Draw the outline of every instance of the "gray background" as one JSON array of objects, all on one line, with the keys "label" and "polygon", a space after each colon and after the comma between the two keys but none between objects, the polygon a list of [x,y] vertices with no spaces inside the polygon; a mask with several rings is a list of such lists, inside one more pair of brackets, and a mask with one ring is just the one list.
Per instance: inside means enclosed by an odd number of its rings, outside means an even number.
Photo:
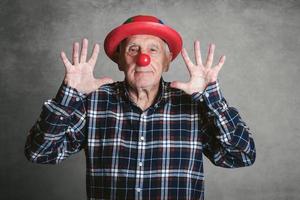
[{"label": "gray background", "polygon": [[[200,39],[203,57],[206,57],[207,46],[211,41],[216,44],[215,63],[221,55],[225,54],[227,59],[219,78],[223,92],[230,105],[236,107],[253,132],[257,149],[257,160],[253,167],[232,170],[215,167],[205,159],[206,187],[206,199],[233,200],[282,199],[286,200],[299,199],[300,194],[299,127],[300,116],[299,112],[300,56],[300,2],[295,0],[275,1],[218,0],[206,1],[132,1],[66,0],[62,1],[44,0],[0,0],[0,85],[1,90],[0,105],[1,149],[0,153],[1,179],[0,183],[1,199],[71,199],[76,200],[85,199],[85,160],[83,151],[71,157],[59,165],[39,165],[30,163],[24,158],[23,149],[27,133],[39,115],[43,102],[54,96],[63,79],[64,68],[59,58],[59,53],[63,49],[70,55],[72,43],[86,37],[93,43],[98,41],[101,45],[107,33],[129,17],[140,13],[156,15],[183,35],[184,45],[192,56],[193,50],[193,40]],[[123,76],[112,61],[108,59],[102,50],[96,68],[96,76],[110,76],[116,80],[122,80]],[[180,55],[173,63],[169,71],[165,76],[165,80],[188,80],[188,74],[183,61]]]}]

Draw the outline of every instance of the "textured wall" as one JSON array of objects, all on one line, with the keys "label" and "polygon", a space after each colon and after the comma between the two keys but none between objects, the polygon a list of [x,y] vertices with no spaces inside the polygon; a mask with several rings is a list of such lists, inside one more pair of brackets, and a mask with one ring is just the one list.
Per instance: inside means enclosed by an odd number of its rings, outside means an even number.
[{"label": "textured wall", "polygon": [[[23,149],[27,132],[38,117],[43,102],[54,96],[63,78],[64,69],[59,57],[60,50],[64,49],[70,55],[72,42],[87,37],[90,41],[103,43],[104,38],[109,31],[129,17],[136,14],[153,14],[158,16],[181,33],[184,40],[184,46],[192,53],[194,40],[199,38],[202,43],[202,53],[206,52],[208,44],[213,41],[216,45],[216,60],[222,54],[226,55],[227,59],[219,78],[223,92],[230,105],[236,107],[253,132],[257,148],[257,160],[253,167],[231,170],[214,167],[207,159],[205,163],[206,183],[206,197],[210,200],[232,200],[299,199],[300,193],[300,156],[298,152],[300,143],[299,116],[300,105],[298,84],[300,86],[300,2],[295,0],[252,1],[240,0],[184,1],[132,1],[66,0],[62,1],[44,0],[0,0],[0,88],[1,92],[0,103],[1,148],[0,155],[1,176],[0,181],[1,199],[39,199],[50,200],[54,199],[75,200],[85,199],[85,161],[83,152],[76,154],[59,165],[52,166],[31,164],[24,158]],[[123,76],[102,51],[96,67],[96,76],[110,76],[117,80],[122,80]],[[188,80],[188,74],[182,59],[178,57],[164,78],[169,81],[177,79]]]}]

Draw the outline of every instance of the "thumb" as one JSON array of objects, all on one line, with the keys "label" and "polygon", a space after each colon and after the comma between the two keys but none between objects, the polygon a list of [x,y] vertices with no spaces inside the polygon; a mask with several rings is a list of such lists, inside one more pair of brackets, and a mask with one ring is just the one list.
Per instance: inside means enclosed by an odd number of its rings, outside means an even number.
[{"label": "thumb", "polygon": [[172,83],[171,81],[170,87],[182,90],[182,91],[186,92],[187,88],[187,83],[185,83],[178,81],[173,81]]},{"label": "thumb", "polygon": [[103,77],[99,79],[98,78],[98,82],[99,86],[106,85],[104,84],[109,84],[114,82],[112,78],[108,77]]}]

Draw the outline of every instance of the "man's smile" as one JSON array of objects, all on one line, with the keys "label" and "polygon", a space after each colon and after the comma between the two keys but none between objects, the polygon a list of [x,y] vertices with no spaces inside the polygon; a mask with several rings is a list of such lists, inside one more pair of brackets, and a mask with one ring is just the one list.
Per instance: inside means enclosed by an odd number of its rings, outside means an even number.
[{"label": "man's smile", "polygon": [[135,73],[151,73],[153,71],[151,70],[141,70],[137,69],[136,71],[135,69]]}]

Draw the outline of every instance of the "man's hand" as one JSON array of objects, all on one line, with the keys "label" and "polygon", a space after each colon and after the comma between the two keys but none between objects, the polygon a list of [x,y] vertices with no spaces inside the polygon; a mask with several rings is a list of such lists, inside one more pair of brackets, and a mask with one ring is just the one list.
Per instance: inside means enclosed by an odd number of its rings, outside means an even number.
[{"label": "man's hand", "polygon": [[208,84],[213,82],[217,80],[217,76],[225,61],[225,57],[224,55],[220,57],[219,63],[212,68],[215,46],[214,44],[210,44],[206,62],[204,65],[202,62],[200,48],[200,42],[195,40],[194,47],[195,56],[196,60],[196,64],[193,63],[190,59],[185,49],[183,48],[181,52],[185,63],[189,71],[190,75],[190,79],[189,81],[185,83],[177,81],[173,81],[171,84],[171,87],[179,89],[190,95],[196,92],[201,92],[206,88]]},{"label": "man's hand", "polygon": [[106,77],[99,79],[95,78],[93,73],[99,52],[99,44],[95,44],[93,50],[92,55],[88,61],[87,60],[88,41],[85,37],[82,42],[82,47],[79,59],[79,43],[75,42],[73,45],[73,49],[72,58],[73,62],[71,63],[66,56],[65,52],[61,51],[61,58],[64,64],[65,68],[65,75],[64,82],[69,86],[74,88],[78,91],[82,93],[87,94],[97,89],[101,86],[108,83],[112,83],[114,81],[110,78]]}]

